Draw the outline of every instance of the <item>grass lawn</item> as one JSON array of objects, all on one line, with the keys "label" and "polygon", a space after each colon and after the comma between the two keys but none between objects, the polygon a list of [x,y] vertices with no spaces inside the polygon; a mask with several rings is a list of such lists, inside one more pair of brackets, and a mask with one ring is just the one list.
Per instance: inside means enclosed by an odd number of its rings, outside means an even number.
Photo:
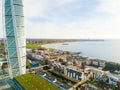
[{"label": "grass lawn", "polygon": [[19,76],[15,77],[16,80],[27,90],[61,90],[55,86],[47,81],[47,80],[44,79],[35,74],[26,74]]},{"label": "grass lawn", "polygon": [[1,43],[0,46],[0,48],[4,48],[4,43]]},{"label": "grass lawn", "polygon": [[36,49],[41,47],[42,44],[38,43],[40,44],[36,43],[37,44],[33,43],[27,43],[26,46],[26,48],[32,49]]}]

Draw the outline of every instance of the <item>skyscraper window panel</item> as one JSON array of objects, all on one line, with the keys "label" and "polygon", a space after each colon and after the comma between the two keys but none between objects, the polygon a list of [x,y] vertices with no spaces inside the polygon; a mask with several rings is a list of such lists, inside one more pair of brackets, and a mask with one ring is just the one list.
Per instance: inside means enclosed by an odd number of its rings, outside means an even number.
[{"label": "skyscraper window panel", "polygon": [[23,17],[23,11],[21,7],[23,6],[15,5],[15,14],[18,15],[22,15]]},{"label": "skyscraper window panel", "polygon": [[8,14],[6,15],[11,15],[11,8],[7,8],[9,9],[4,12]]},{"label": "skyscraper window panel", "polygon": [[19,16],[14,17],[16,18],[16,26],[23,26],[24,23],[23,22],[24,18]]},{"label": "skyscraper window panel", "polygon": [[16,4],[21,4],[22,6],[22,0],[13,0],[13,3]]}]

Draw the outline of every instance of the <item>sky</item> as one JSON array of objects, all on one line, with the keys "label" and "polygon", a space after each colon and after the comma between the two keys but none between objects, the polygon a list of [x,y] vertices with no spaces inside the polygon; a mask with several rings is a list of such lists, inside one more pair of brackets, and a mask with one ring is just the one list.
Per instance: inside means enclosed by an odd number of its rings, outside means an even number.
[{"label": "sky", "polygon": [[[74,38],[81,39],[120,39],[120,0],[23,0],[24,5],[25,25],[25,29],[26,37],[29,38],[59,38],[72,39],[70,38],[76,39]],[[3,36],[2,27],[1,25],[0,27],[0,37],[2,37]],[[2,23],[3,22],[0,22],[0,26]],[[0,9],[0,13],[1,15],[1,11]]]}]

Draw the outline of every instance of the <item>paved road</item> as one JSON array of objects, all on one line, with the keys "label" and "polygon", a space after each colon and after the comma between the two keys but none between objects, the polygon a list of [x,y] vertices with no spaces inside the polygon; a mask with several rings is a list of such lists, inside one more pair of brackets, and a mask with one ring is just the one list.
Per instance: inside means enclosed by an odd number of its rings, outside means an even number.
[{"label": "paved road", "polygon": [[33,67],[30,69],[38,69],[42,68],[46,66],[50,66],[48,65],[42,65],[44,66]]},{"label": "paved road", "polygon": [[76,90],[76,88],[80,85],[84,84],[85,83],[89,80],[89,77],[87,77],[87,78],[79,82],[72,87],[74,89],[72,90]]}]

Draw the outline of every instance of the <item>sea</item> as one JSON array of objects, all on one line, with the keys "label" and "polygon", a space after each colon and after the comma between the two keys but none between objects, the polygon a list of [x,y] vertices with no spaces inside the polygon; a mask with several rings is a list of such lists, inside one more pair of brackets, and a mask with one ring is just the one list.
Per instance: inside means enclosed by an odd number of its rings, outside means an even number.
[{"label": "sea", "polygon": [[82,52],[82,55],[86,57],[94,58],[108,61],[113,62],[115,62],[120,63],[120,40],[94,40],[96,41],[88,40],[90,41],[85,41],[71,42],[63,43],[51,44],[47,44],[43,46],[47,48],[51,48],[67,51],[78,52]]}]

